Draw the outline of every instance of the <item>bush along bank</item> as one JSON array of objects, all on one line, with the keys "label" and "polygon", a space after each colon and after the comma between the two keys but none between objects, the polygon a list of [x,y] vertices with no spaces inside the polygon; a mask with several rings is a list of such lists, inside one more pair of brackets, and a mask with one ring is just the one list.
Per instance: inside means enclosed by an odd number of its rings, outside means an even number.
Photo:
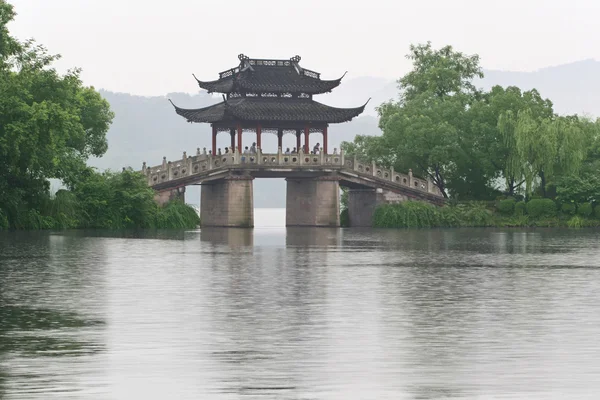
[{"label": "bush along bank", "polygon": [[572,203],[557,204],[553,199],[533,199],[527,202],[510,199],[505,199],[495,202],[469,202],[437,207],[427,203],[410,201],[394,204],[381,205],[375,210],[373,218],[373,226],[383,228],[422,228],[445,227],[568,227],[572,228],[593,227],[600,227],[600,206],[589,203],[576,204]]},{"label": "bush along bank", "polygon": [[107,172],[99,173],[89,167],[80,174],[69,190],[60,190],[52,196],[48,193],[39,196],[34,203],[12,203],[4,207],[0,206],[0,230],[7,229],[22,230],[66,229],[194,229],[200,224],[200,218],[193,208],[180,201],[172,201],[161,207],[154,200],[154,191],[148,186],[144,176],[131,170],[125,170],[119,173]]}]

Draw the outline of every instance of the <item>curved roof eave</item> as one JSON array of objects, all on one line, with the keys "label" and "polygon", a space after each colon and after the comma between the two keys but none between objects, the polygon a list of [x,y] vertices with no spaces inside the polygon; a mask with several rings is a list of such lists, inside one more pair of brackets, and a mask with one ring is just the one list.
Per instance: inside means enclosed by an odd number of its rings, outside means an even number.
[{"label": "curved roof eave", "polygon": [[182,117],[186,118],[187,122],[208,123],[217,122],[223,119],[224,115],[225,107],[225,102],[217,103],[206,107],[195,109],[187,109],[181,108],[177,106],[169,99],[168,99],[175,109],[176,113]]}]

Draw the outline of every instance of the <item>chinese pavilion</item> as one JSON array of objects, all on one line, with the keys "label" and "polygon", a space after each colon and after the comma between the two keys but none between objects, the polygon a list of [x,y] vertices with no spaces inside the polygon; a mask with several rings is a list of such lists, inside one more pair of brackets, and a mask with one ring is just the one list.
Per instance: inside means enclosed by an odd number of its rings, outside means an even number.
[{"label": "chinese pavilion", "polygon": [[223,101],[208,107],[196,109],[183,109],[173,104],[177,113],[187,119],[187,122],[210,123],[212,127],[212,154],[216,154],[216,140],[218,132],[228,132],[231,137],[231,148],[241,152],[243,132],[255,132],[257,147],[261,149],[261,136],[263,132],[275,133],[278,137],[278,148],[282,148],[282,135],[290,133],[296,135],[297,150],[301,148],[301,135],[304,134],[304,152],[309,152],[309,137],[311,133],[323,133],[322,151],[327,154],[327,129],[329,124],[346,122],[362,113],[366,105],[354,108],[339,108],[331,107],[313,100],[313,95],[329,92],[340,84],[342,77],[334,80],[321,80],[319,73],[303,68],[299,65],[300,57],[296,56],[288,60],[252,59],[242,54],[238,56],[240,62],[238,66],[220,73],[217,81],[200,81],[195,77],[200,87],[211,93],[223,93]]}]

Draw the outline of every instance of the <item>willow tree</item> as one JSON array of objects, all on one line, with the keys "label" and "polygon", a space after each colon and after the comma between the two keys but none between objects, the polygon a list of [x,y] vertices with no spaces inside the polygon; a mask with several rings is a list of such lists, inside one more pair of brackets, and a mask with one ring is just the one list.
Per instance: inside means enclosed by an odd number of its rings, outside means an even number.
[{"label": "willow tree", "polygon": [[526,185],[526,192],[529,196],[533,191],[534,182],[538,178],[541,195],[546,196],[547,183],[558,174],[576,174],[588,152],[588,131],[581,120],[575,116],[556,116],[552,118],[538,119],[534,117],[531,110],[522,110],[515,117],[509,113],[501,117],[499,124],[507,142],[514,146],[515,151],[509,163],[511,172],[516,176],[520,174],[524,177]]}]

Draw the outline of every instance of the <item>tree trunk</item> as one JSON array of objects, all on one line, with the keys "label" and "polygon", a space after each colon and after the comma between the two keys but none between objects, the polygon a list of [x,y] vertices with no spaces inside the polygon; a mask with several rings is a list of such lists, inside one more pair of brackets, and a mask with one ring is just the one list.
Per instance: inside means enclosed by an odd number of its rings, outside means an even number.
[{"label": "tree trunk", "polygon": [[444,180],[439,171],[439,166],[435,166],[435,176],[434,182],[441,192],[444,197],[444,198],[448,199],[448,194],[446,193]]},{"label": "tree trunk", "polygon": [[515,186],[515,182],[514,177],[511,177],[508,183],[508,195],[509,197],[513,197],[514,196]]},{"label": "tree trunk", "polygon": [[546,179],[543,170],[541,171],[540,171],[539,175],[541,179],[541,187],[542,195],[545,199],[546,195]]}]

